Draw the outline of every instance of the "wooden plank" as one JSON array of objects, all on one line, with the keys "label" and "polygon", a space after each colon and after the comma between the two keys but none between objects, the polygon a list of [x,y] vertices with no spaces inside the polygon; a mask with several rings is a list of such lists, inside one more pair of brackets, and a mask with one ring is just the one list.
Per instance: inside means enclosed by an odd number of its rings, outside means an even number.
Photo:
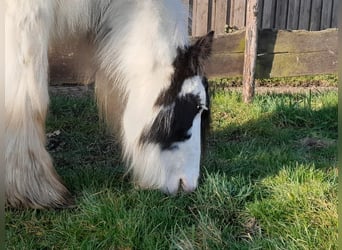
[{"label": "wooden plank", "polygon": [[296,76],[305,75],[322,74],[337,73],[337,51],[333,51],[333,53],[326,51],[318,51],[320,52],[302,53],[292,53],[284,54],[264,55],[258,58],[256,76],[261,78],[268,77],[275,77]]},{"label": "wooden plank", "polygon": [[257,23],[259,31],[260,30],[262,29],[262,20],[263,10],[264,4],[264,0],[259,0],[259,8],[257,17],[258,21]]},{"label": "wooden plank", "polygon": [[259,40],[258,49],[258,53],[307,53],[315,51],[319,51],[330,50],[338,47],[338,42],[336,33],[338,32],[337,29],[328,29],[328,30],[312,32],[304,31],[288,31],[282,30],[275,32],[269,30],[265,30],[261,31]]},{"label": "wooden plank", "polygon": [[209,0],[193,0],[193,8],[192,27],[192,35],[195,36],[200,36],[205,35],[208,31],[208,8]]},{"label": "wooden plank", "polygon": [[298,29],[300,29],[309,30],[310,26],[310,21],[311,5],[311,1],[313,0],[302,0],[300,5],[300,9],[299,24]]},{"label": "wooden plank", "polygon": [[[213,42],[212,54],[231,53],[244,53],[245,47],[245,30],[240,30],[242,31],[238,31],[224,35],[216,37]],[[192,39],[195,40],[196,38]]]},{"label": "wooden plank", "polygon": [[274,28],[279,29],[286,29],[287,17],[288,2],[283,0],[279,1],[277,1],[276,7],[275,20],[275,24]]},{"label": "wooden plank", "polygon": [[206,63],[205,67],[205,71],[208,77],[218,77],[237,76],[241,76],[243,72],[244,53],[228,53],[222,54],[224,53],[221,54],[216,54],[212,55],[208,62]]},{"label": "wooden plank", "polygon": [[338,26],[338,21],[339,5],[338,7],[339,0],[333,0],[333,6],[332,21],[331,27],[333,28],[337,28]]},{"label": "wooden plank", "polygon": [[[316,74],[330,74],[337,73],[337,66],[338,60],[337,55],[337,51],[318,51],[320,52],[277,54],[267,54],[259,55],[256,64],[256,78],[282,77],[291,76],[311,75]],[[205,66],[205,71],[208,77],[212,78],[219,77],[228,77],[241,76],[243,72],[243,65],[244,57],[242,53],[234,53],[230,54],[217,54],[213,56]]]},{"label": "wooden plank", "polygon": [[243,80],[243,99],[245,103],[249,103],[253,100],[254,96],[255,88],[255,71],[257,55],[258,35],[257,23],[258,19],[257,18],[259,6],[258,5],[258,0],[249,0],[247,5],[246,24],[245,49],[244,57]]},{"label": "wooden plank", "polygon": [[322,0],[312,0],[311,14],[310,25],[310,30],[315,31],[320,30],[321,16],[322,4]]},{"label": "wooden plank", "polygon": [[238,29],[245,27],[246,11],[246,0],[234,0],[234,2],[232,10],[232,19],[231,23],[232,27],[236,27]]},{"label": "wooden plank", "polygon": [[288,9],[287,24],[286,29],[293,30],[297,30],[298,28],[299,22],[300,4],[300,0],[290,0],[288,4]]},{"label": "wooden plank", "polygon": [[227,1],[225,0],[213,0],[212,13],[211,29],[215,31],[215,36],[221,35],[225,33],[226,20],[227,12]]},{"label": "wooden plank", "polygon": [[337,73],[337,67],[338,29],[330,29],[328,30],[312,32],[304,31],[280,31],[276,32],[264,30],[259,34],[259,38],[257,68],[256,73],[258,78],[259,77],[290,76],[327,73]]},{"label": "wooden plank", "polygon": [[227,15],[227,20],[229,28],[232,28],[233,26],[234,10],[234,6],[235,0],[228,0],[227,13],[228,17]]},{"label": "wooden plank", "polygon": [[321,21],[320,28],[321,30],[326,29],[331,27],[333,7],[333,1],[331,0],[327,0],[329,1],[324,1],[322,5],[322,10]]},{"label": "wooden plank", "polygon": [[[227,71],[230,76],[241,76],[243,72],[243,67],[245,44],[245,30],[241,30],[231,33],[230,33],[216,37],[213,42],[212,54],[210,58],[205,67],[207,75],[211,77],[222,77],[227,76]],[[197,38],[192,38],[193,43]]]},{"label": "wooden plank", "polygon": [[[328,30],[312,32],[304,31],[278,31],[264,30],[259,33],[258,56],[256,67],[256,77],[263,77],[290,76],[330,73],[337,73],[337,67],[338,29],[330,29]],[[219,77],[236,76],[242,74],[243,54],[239,45],[244,33],[240,31],[239,35],[234,33],[214,39],[213,50],[213,55],[210,62],[207,66],[207,72],[209,77]],[[235,46],[228,46],[232,40]]]},{"label": "wooden plank", "polygon": [[231,0],[225,0],[227,1],[227,5],[226,20],[226,24],[228,27],[229,28],[230,23],[230,19],[231,5]]},{"label": "wooden plank", "polygon": [[[337,73],[337,61],[338,33],[338,29],[330,29],[322,31],[276,31],[264,30],[259,33],[258,54],[256,65],[256,77],[290,76],[315,74],[324,73]],[[210,61],[206,64],[206,71],[209,77],[241,76],[243,72],[244,51],[245,45],[244,46],[245,31],[238,31],[225,35],[219,36],[214,39],[212,54]],[[60,83],[74,83],[78,81],[80,75],[75,70],[75,63],[77,51],[77,46],[67,46],[61,43],[58,48],[51,48],[49,51],[50,73],[50,77],[52,81]]]},{"label": "wooden plank", "polygon": [[274,28],[274,20],[275,8],[276,0],[264,0],[263,8],[262,13],[262,26],[261,24],[262,29],[269,29]]}]

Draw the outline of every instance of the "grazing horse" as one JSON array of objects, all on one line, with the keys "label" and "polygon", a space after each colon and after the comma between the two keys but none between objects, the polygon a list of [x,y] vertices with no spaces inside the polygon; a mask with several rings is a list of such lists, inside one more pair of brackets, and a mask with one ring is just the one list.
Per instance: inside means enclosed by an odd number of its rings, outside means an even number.
[{"label": "grazing horse", "polygon": [[201,149],[201,142],[208,126],[210,110],[207,79],[203,76],[203,64],[210,54],[213,40],[213,31],[190,44],[187,31],[187,12],[180,0],[7,0],[5,23],[6,69],[5,100],[6,176],[6,204],[11,207],[58,208],[68,207],[73,201],[70,194],[53,167],[51,158],[45,147],[45,132],[44,127],[49,100],[48,89],[48,49],[52,44],[66,41],[70,36],[84,38],[91,47],[95,78],[95,91],[100,114],[108,124],[109,129],[117,134],[122,146],[122,154],[134,182],[141,188],[158,189],[168,194],[175,194],[180,189],[189,192],[194,191],[198,184]]}]

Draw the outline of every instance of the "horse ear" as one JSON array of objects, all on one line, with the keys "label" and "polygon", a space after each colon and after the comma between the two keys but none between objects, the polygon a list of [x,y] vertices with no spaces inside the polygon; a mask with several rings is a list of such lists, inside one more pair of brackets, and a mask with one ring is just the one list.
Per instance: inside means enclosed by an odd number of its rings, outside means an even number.
[{"label": "horse ear", "polygon": [[202,67],[204,63],[209,57],[211,53],[213,40],[214,35],[214,31],[210,31],[208,34],[199,38],[198,39],[192,46],[192,56],[196,58],[192,58],[194,59],[198,62],[200,67]]}]

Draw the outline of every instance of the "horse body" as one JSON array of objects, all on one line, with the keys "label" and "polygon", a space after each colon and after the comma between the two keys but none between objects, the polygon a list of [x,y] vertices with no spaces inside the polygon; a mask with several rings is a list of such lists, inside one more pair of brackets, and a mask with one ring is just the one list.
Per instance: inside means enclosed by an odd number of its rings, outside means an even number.
[{"label": "horse body", "polygon": [[49,100],[48,93],[48,47],[52,44],[66,39],[70,36],[86,38],[86,42],[92,47],[92,62],[94,66],[96,95],[101,116],[107,123],[110,130],[115,130],[122,145],[124,157],[136,183],[143,188],[156,188],[168,193],[175,193],[181,185],[185,191],[192,191],[196,188],[198,179],[201,148],[201,137],[208,119],[209,100],[206,81],[202,76],[203,61],[209,56],[212,40],[212,33],[199,39],[194,45],[189,45],[186,22],[187,15],[181,1],[167,0],[103,0],[99,1],[85,0],[72,1],[68,0],[44,1],[8,0],[6,14],[6,83],[5,87],[6,161],[6,200],[9,205],[15,207],[23,206],[38,208],[67,206],[71,201],[69,193],[60,180],[52,165],[51,159],[44,146],[45,142],[44,123]]}]

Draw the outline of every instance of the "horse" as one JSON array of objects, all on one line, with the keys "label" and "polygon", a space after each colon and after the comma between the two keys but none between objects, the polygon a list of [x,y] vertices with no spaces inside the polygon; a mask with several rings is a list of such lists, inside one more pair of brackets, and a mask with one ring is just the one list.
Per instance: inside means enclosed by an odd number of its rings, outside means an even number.
[{"label": "horse", "polygon": [[5,74],[5,128],[6,202],[7,206],[17,208],[51,209],[71,207],[75,200],[53,167],[52,159],[45,147],[45,122],[49,101],[48,85],[49,77],[48,51],[50,46],[66,41],[71,37],[82,38],[90,48],[89,52],[94,66],[95,92],[99,113],[106,123],[110,131],[116,134],[122,148],[122,157],[135,184],[142,189],[157,189],[169,195],[194,191],[198,185],[202,147],[210,118],[210,104],[207,79],[204,73],[204,65],[211,52],[214,33],[210,32],[193,42],[188,38],[187,9],[180,0],[80,0],[76,1],[64,0],[7,0],[5,16]]}]

